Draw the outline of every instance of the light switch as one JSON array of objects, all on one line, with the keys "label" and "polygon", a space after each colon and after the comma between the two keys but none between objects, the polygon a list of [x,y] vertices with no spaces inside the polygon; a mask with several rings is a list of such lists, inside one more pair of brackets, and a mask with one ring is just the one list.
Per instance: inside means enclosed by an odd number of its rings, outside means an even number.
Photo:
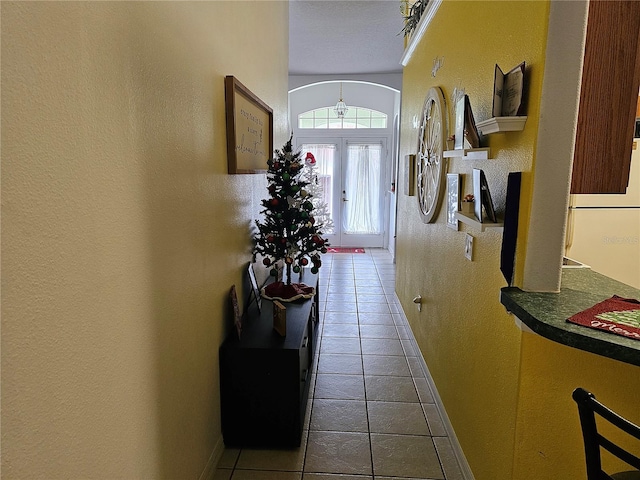
[{"label": "light switch", "polygon": [[474,237],[469,234],[466,234],[465,243],[465,256],[468,260],[472,261],[473,259],[473,243]]}]

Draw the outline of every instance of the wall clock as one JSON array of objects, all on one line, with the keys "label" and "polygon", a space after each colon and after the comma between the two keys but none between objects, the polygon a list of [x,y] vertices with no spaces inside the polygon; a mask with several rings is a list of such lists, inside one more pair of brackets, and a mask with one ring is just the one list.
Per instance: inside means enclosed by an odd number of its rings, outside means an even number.
[{"label": "wall clock", "polygon": [[443,197],[445,172],[445,160],[443,156],[446,142],[445,133],[445,122],[447,121],[444,96],[440,87],[432,87],[427,95],[423,106],[419,129],[417,152],[417,196],[421,215],[424,223],[431,223],[435,221]]}]

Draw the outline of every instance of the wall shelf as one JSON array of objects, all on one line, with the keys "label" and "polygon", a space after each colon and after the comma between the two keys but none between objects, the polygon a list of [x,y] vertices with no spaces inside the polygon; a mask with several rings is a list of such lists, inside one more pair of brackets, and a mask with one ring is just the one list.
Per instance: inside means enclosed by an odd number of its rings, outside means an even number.
[{"label": "wall shelf", "polygon": [[448,158],[460,158],[468,160],[488,160],[490,156],[490,150],[489,146],[484,148],[461,149],[453,150],[448,150],[443,152],[443,157]]},{"label": "wall shelf", "polygon": [[468,215],[461,212],[455,212],[455,218],[459,221],[463,223],[467,224],[476,228],[483,232],[488,228],[496,228],[503,229],[503,223],[501,222],[496,223],[480,222],[477,219],[472,213]]},{"label": "wall shelf", "polygon": [[507,116],[505,117],[494,117],[476,124],[477,129],[484,135],[500,132],[515,131],[523,131],[527,118],[527,116]]}]

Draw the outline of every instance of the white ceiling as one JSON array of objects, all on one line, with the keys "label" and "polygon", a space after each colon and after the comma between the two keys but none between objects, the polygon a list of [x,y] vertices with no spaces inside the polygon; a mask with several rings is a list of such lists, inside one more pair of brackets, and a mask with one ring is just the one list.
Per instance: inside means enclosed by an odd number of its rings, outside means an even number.
[{"label": "white ceiling", "polygon": [[289,0],[289,75],[299,75],[400,73],[402,68],[399,62],[404,49],[404,43],[401,31],[404,24],[400,8],[401,0]]}]

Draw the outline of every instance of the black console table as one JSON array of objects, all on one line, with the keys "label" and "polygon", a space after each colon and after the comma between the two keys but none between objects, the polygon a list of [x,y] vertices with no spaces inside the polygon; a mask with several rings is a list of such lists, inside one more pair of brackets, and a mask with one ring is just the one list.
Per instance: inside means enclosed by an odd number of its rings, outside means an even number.
[{"label": "black console table", "polygon": [[310,385],[317,330],[317,276],[305,271],[302,282],[316,287],[316,294],[314,298],[284,304],[286,308],[286,337],[282,337],[273,330],[273,302],[263,299],[261,315],[256,309],[249,311],[243,322],[243,329],[240,341],[234,331],[229,335],[220,348],[220,373],[222,428],[225,445],[229,447],[296,447],[300,445]]}]

